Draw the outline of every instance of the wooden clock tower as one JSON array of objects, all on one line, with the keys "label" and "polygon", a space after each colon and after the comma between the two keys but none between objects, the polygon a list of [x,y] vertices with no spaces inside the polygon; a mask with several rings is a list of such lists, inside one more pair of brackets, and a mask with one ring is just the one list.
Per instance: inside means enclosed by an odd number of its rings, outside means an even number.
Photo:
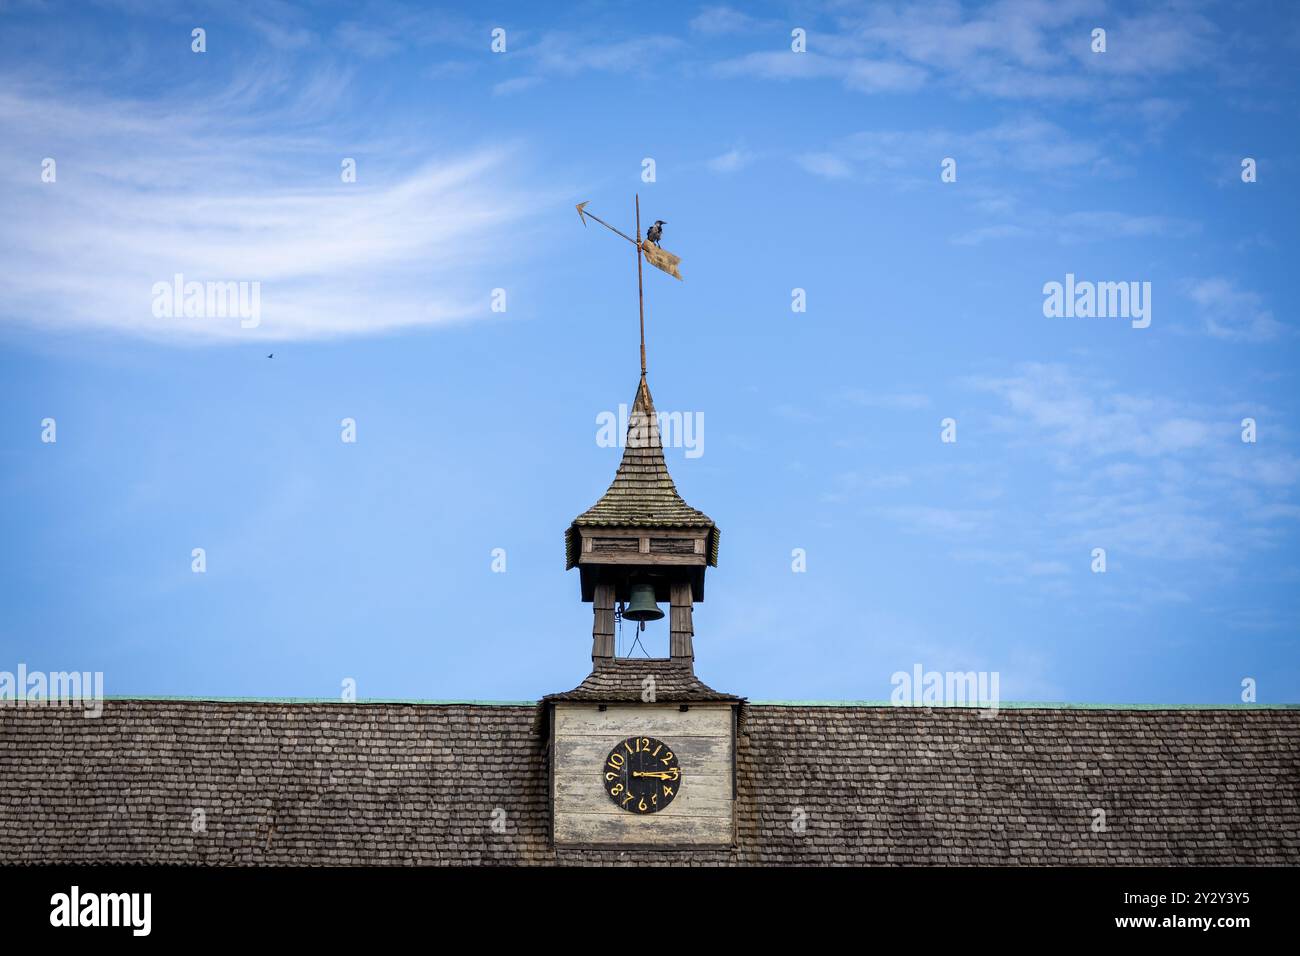
[{"label": "wooden clock tower", "polygon": [[[591,847],[732,845],[734,838],[736,736],[744,728],[745,700],[712,690],[695,676],[693,604],[703,600],[706,569],[717,564],[719,531],[710,517],[684,503],[666,467],[655,406],[643,371],[631,411],[624,454],[612,484],[596,504],[576,518],[566,532],[566,565],[579,569],[582,601],[593,603],[592,672],[574,691],[546,696],[540,703],[537,729],[547,736],[552,840],[556,846]],[[616,608],[631,625],[663,617],[658,604],[668,604],[669,657],[616,657]]]}]

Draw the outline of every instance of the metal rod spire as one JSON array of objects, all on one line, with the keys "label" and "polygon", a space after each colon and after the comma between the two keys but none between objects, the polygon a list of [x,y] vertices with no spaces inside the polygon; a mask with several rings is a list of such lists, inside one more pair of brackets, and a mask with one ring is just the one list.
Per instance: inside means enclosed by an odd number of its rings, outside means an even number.
[{"label": "metal rod spire", "polygon": [[[576,210],[585,227],[588,217],[634,245],[637,257],[638,296],[640,335],[641,375],[645,377],[647,369],[645,338],[645,319],[643,275],[643,259],[647,258],[646,248],[650,243],[643,245],[640,219],[639,194],[635,194],[636,239],[634,239],[593,214],[586,211],[587,201],[576,204]],[[650,258],[651,263],[667,273],[680,280],[676,265],[681,261],[678,257],[659,249],[655,243],[655,256]]]},{"label": "metal rod spire", "polygon": [[647,370],[645,340],[644,315],[644,304],[642,280],[642,260],[641,237],[639,206],[639,194],[636,194],[636,246],[638,281],[638,291],[640,322],[640,343],[641,375],[644,379]]}]

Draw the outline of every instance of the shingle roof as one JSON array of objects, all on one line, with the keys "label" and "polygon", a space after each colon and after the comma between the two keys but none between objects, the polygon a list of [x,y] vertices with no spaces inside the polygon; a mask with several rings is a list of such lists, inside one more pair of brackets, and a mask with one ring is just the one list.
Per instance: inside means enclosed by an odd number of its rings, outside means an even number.
[{"label": "shingle roof", "polygon": [[743,733],[747,703],[742,697],[714,690],[697,677],[690,662],[659,658],[597,658],[591,673],[573,690],[548,695],[539,702],[534,727],[535,733],[545,733],[547,704],[559,701],[586,701],[602,703],[639,702],[646,700],[647,679],[653,679],[654,701],[664,703],[717,702],[733,702],[741,705],[740,726]]},{"label": "shingle roof", "polygon": [[713,690],[696,676],[690,663],[661,658],[604,658],[596,660],[593,671],[573,690],[543,697],[543,702],[584,700],[601,702],[642,701],[647,677],[654,679],[656,700],[667,702],[710,701],[740,701],[740,697]]},{"label": "shingle roof", "polygon": [[575,519],[566,533],[566,550],[569,568],[576,564],[576,527],[584,526],[712,529],[708,551],[710,565],[716,566],[718,532],[711,518],[686,504],[678,492],[666,466],[657,415],[646,379],[643,374],[629,415],[628,432],[622,459],[610,487],[594,505]]},{"label": "shingle roof", "polygon": [[[0,863],[148,862],[198,864],[548,864],[552,863],[727,864],[1300,864],[1300,711],[1267,709],[1177,710],[1004,709],[991,719],[971,709],[750,705],[749,736],[738,741],[737,847],[702,851],[560,850],[548,846],[547,758],[530,731],[534,706],[287,703],[109,700],[99,720],[60,708],[0,706]],[[1106,810],[1106,832],[1093,832],[1094,809]],[[492,830],[495,810],[504,809],[505,833]],[[203,810],[204,831],[194,832],[195,810]],[[790,825],[802,810],[802,832]]]}]

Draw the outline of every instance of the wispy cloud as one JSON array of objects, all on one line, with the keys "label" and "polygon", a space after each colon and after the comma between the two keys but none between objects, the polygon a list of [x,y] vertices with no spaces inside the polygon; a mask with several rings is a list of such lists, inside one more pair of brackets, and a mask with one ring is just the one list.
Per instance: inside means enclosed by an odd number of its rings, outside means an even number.
[{"label": "wispy cloud", "polygon": [[1181,239],[1190,238],[1200,234],[1201,228],[1199,223],[1181,218],[1161,215],[1136,214],[1110,210],[1073,212],[1061,217],[1056,230],[1056,238],[1063,243],[1085,242],[1119,238],[1168,238]]},{"label": "wispy cloud", "polygon": [[[921,5],[887,4],[832,6],[830,29],[809,29],[808,52],[758,51],[727,59],[716,67],[722,75],[749,75],[781,80],[830,78],[842,81],[846,87],[868,93],[905,91],[941,83],[965,96],[980,95],[1012,100],[1142,99],[1142,79],[1202,69],[1217,61],[1219,30],[1209,19],[1193,10],[1158,9],[1127,16],[1106,15],[1103,5],[1093,0],[1001,0],[985,5],[965,5],[954,2]],[[1091,51],[1091,29],[1104,21],[1108,34],[1107,51],[1100,54]],[[705,21],[734,27],[742,21],[720,12]]]},{"label": "wispy cloud", "polygon": [[[282,99],[282,77],[270,70],[264,75],[242,75],[222,92],[147,104],[92,96],[83,90],[30,90],[8,81],[0,94],[0,124],[20,132],[0,146],[7,167],[31,172],[12,192],[12,204],[0,228],[0,245],[11,266],[0,277],[6,320],[49,326],[89,327],[173,340],[287,339],[379,332],[489,315],[490,271],[526,204],[510,174],[508,147],[466,149],[444,156],[421,156],[393,143],[340,147],[323,111],[338,93],[338,74],[300,77],[297,99]],[[244,329],[236,319],[156,318],[152,311],[152,287],[178,273],[201,282],[260,282],[261,325]],[[57,161],[57,182],[42,184],[36,159],[47,154]],[[345,156],[358,159],[357,182],[344,184],[339,173]]]},{"label": "wispy cloud", "polygon": [[615,40],[596,34],[547,31],[534,38],[524,34],[510,53],[511,63],[519,63],[523,72],[496,85],[495,91],[501,93],[516,92],[533,87],[550,78],[565,77],[571,78],[587,72],[652,74],[660,67],[664,58],[680,53],[685,49],[684,40],[665,34],[650,34]]},{"label": "wispy cloud", "polygon": [[1027,363],[1005,377],[967,379],[966,385],[999,399],[1005,412],[993,415],[989,423],[1006,437],[1006,458],[1037,460],[1052,472],[1055,506],[1044,516],[1045,524],[1059,526],[1079,548],[1097,546],[1165,560],[1234,559],[1271,544],[1277,533],[1272,524],[1288,513],[1300,471],[1300,460],[1275,438],[1269,445],[1242,443],[1239,415],[1232,409],[1169,395],[1128,391],[1101,377],[1076,373],[1061,364]]},{"label": "wispy cloud", "polygon": [[994,420],[998,426],[1016,438],[1053,452],[1069,451],[1095,458],[1123,454],[1149,457],[1185,451],[1238,437],[1236,424],[1230,417],[1210,418],[1207,409],[1192,409],[1167,398],[1127,393],[1113,387],[1114,383],[1080,377],[1061,364],[1027,363],[1005,377],[969,377],[964,384],[999,397],[1008,413]]},{"label": "wispy cloud", "polygon": [[753,155],[747,151],[739,148],[734,148],[707,161],[707,166],[711,171],[719,173],[731,173],[739,171],[751,163],[753,159]]},{"label": "wispy cloud", "polygon": [[363,57],[376,58],[387,56],[401,49],[401,34],[393,27],[349,21],[339,24],[334,31],[334,38],[343,47]]},{"label": "wispy cloud", "polygon": [[509,95],[522,92],[537,86],[543,82],[543,77],[536,75],[525,75],[498,82],[492,86],[493,95]]},{"label": "wispy cloud", "polygon": [[[1011,586],[1025,598],[1099,601],[1130,609],[1188,601],[1198,581],[1209,587],[1230,578],[1247,561],[1291,541],[1299,511],[1300,463],[1285,426],[1269,408],[1124,386],[1101,375],[1057,363],[1024,363],[998,376],[971,376],[955,383],[977,402],[962,415],[963,442],[974,442],[978,456],[946,454],[932,462],[884,471],[866,467],[833,475],[819,501],[840,508],[865,505],[867,514],[904,532],[947,543],[951,560],[985,569],[991,584]],[[849,390],[839,396],[869,407],[923,407],[921,399]],[[1243,408],[1270,424],[1268,442],[1249,444],[1241,441]],[[1092,548],[1105,548],[1111,569],[1100,592],[1091,571]],[[1153,572],[1154,562],[1174,562],[1181,569],[1174,588],[1164,572]]]},{"label": "wispy cloud", "polygon": [[822,153],[805,153],[796,157],[796,162],[806,171],[814,175],[829,179],[844,179],[850,177],[853,171],[852,166],[844,159],[832,153],[820,152]]},{"label": "wispy cloud", "polygon": [[1288,331],[1288,327],[1276,319],[1272,311],[1266,307],[1261,296],[1252,291],[1240,289],[1232,280],[1221,277],[1190,280],[1185,284],[1186,294],[1196,307],[1202,330],[1211,336],[1225,340],[1258,343],[1274,340]]},{"label": "wispy cloud", "polygon": [[1067,245],[1126,239],[1186,239],[1201,235],[1201,223],[1174,216],[1123,212],[1112,210],[1078,211],[1056,215],[1045,209],[1025,210],[1014,208],[1015,203],[1008,203],[1008,208],[1001,211],[1005,222],[980,226],[953,236],[950,241],[959,245],[976,245],[991,241],[1035,238]]},{"label": "wispy cloud", "polygon": [[800,162],[809,172],[834,178],[852,176],[861,180],[906,185],[938,181],[941,160],[949,156],[957,160],[959,181],[969,170],[982,170],[989,174],[1024,173],[1062,175],[1112,176],[1120,170],[1094,140],[1080,137],[1041,117],[1026,115],[981,128],[964,130],[938,128],[860,131],[800,156]]},{"label": "wispy cloud", "polygon": [[722,61],[714,66],[714,72],[720,77],[755,77],[777,80],[828,78],[839,80],[847,89],[863,92],[905,92],[919,89],[925,83],[926,71],[914,65],[862,57],[839,58],[810,53],[795,53],[787,51],[758,51]]},{"label": "wispy cloud", "polygon": [[756,29],[762,21],[737,9],[723,5],[707,6],[688,23],[692,32],[709,36],[743,33]]}]

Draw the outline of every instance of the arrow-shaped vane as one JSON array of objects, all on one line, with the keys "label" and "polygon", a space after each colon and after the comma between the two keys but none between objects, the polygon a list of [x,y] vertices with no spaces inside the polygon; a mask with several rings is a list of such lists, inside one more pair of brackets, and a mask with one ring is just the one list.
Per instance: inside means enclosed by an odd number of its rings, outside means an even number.
[{"label": "arrow-shaped vane", "polygon": [[585,201],[576,205],[577,211],[585,227],[586,224],[586,218],[589,217],[612,231],[621,237],[635,245],[639,245],[639,243],[618,229],[612,226],[592,213],[585,211],[585,207],[589,204],[589,201]]}]

